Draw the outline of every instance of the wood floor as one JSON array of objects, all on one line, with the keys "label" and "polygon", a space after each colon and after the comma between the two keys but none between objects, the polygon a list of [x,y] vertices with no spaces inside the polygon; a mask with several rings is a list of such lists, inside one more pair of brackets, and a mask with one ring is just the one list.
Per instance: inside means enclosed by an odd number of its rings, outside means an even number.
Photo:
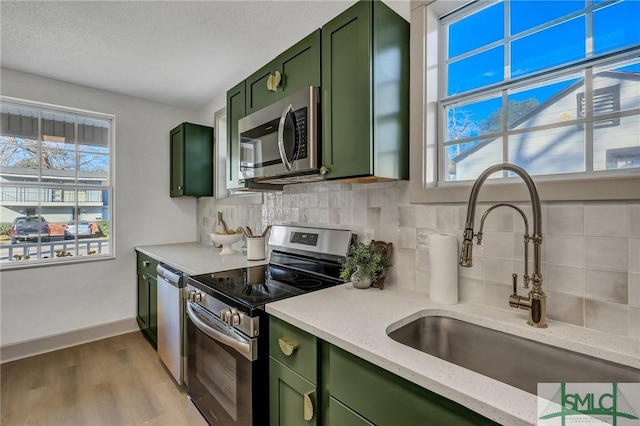
[{"label": "wood floor", "polygon": [[186,425],[202,426],[206,424],[188,400],[184,389],[177,385],[159,360],[157,354],[139,331],[45,354],[3,364],[0,371],[1,390],[1,413],[0,422],[1,426],[30,425],[72,426],[169,425],[173,426]]}]

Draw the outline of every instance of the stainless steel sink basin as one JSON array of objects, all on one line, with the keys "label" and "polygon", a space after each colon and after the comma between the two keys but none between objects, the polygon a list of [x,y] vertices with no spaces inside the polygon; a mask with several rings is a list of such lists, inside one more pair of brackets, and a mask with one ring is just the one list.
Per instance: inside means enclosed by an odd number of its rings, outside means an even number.
[{"label": "stainless steel sink basin", "polygon": [[399,342],[452,363],[516,387],[536,395],[537,383],[611,383],[640,382],[640,370],[552,346],[451,318],[440,316],[424,316],[389,333],[389,337]]}]

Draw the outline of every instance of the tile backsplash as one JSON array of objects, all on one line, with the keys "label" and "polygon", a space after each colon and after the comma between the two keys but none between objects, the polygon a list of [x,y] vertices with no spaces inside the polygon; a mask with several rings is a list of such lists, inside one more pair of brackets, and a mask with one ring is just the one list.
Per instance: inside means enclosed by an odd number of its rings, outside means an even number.
[{"label": "tile backsplash", "polygon": [[[542,260],[543,288],[548,296],[548,315],[549,319],[634,338],[640,340],[640,201],[618,201],[614,202],[543,202],[543,233]],[[429,294],[430,235],[437,232],[456,233],[460,242],[466,215],[466,204],[426,205],[409,204],[408,181],[362,184],[322,183],[290,185],[281,193],[268,193],[253,196],[256,203],[250,204],[245,199],[237,204],[219,203],[211,198],[198,199],[198,235],[201,242],[210,244],[209,234],[220,210],[230,228],[250,225],[255,232],[261,230],[268,224],[288,224],[349,229],[362,236],[365,228],[375,229],[375,239],[394,243],[394,266],[388,275],[385,286],[396,286]],[[474,247],[473,268],[458,268],[460,301],[484,304],[508,310],[508,297],[511,292],[511,273],[521,276],[524,268],[523,219],[514,209],[498,208],[486,217],[483,245]],[[515,204],[523,210],[531,222],[531,209],[528,202]],[[478,204],[476,224],[482,214],[493,203]]]}]

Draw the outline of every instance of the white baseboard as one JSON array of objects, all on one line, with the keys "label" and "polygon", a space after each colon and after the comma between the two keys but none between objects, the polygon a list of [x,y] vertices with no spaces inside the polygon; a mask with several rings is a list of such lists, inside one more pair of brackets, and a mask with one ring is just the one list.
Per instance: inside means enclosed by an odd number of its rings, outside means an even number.
[{"label": "white baseboard", "polygon": [[135,317],[121,320],[59,334],[22,342],[11,344],[4,346],[0,346],[0,363],[3,363],[33,356],[106,338],[139,330]]}]

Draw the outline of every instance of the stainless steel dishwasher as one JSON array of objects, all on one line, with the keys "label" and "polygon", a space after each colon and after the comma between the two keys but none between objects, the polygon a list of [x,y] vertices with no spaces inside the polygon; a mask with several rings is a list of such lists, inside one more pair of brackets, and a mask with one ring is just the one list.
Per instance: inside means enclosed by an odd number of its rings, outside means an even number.
[{"label": "stainless steel dishwasher", "polygon": [[186,355],[183,349],[184,306],[183,291],[184,281],[182,272],[166,264],[159,264],[157,268],[157,348],[159,357],[180,386],[184,383],[184,366],[186,362]]}]

